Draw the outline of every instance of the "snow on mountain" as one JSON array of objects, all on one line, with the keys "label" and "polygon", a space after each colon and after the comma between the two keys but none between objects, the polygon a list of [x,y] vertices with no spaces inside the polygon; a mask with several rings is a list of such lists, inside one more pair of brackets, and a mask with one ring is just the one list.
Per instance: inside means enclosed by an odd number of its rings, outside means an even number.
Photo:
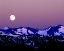
[{"label": "snow on mountain", "polygon": [[48,35],[46,30],[39,30],[38,33],[39,35],[46,36]]},{"label": "snow on mountain", "polygon": [[60,31],[58,32],[64,33],[64,26],[60,26],[62,27],[58,29]]},{"label": "snow on mountain", "polygon": [[[16,40],[17,40],[17,37],[20,40],[22,38],[27,45],[30,45],[31,42],[33,44],[34,43],[35,44],[34,42],[30,41],[28,43],[29,37],[31,40],[36,39],[36,38],[39,37],[38,40],[40,40],[39,42],[42,43],[42,42],[40,38],[51,37],[53,38],[54,36],[61,36],[62,38],[64,38],[64,26],[62,25],[51,26],[47,28],[46,29],[40,30],[35,28],[31,28],[31,27],[19,27],[19,28],[9,28],[9,27],[5,27],[6,28],[0,29],[0,35],[3,35],[4,36],[4,35],[7,35],[7,36],[14,37],[12,39],[14,42],[17,42]],[[48,40],[45,40],[46,43]],[[24,35],[24,36],[21,36],[21,35]],[[59,40],[59,41],[62,41],[62,40]],[[25,35],[27,35],[26,37]],[[19,43],[19,40],[18,43]],[[37,36],[37,37],[36,36]],[[53,37],[52,37],[53,36]],[[16,38],[16,39],[15,38]],[[55,39],[56,40],[56,39]]]},{"label": "snow on mountain", "polygon": [[45,29],[41,30],[34,28],[29,27],[25,27],[13,28],[6,27],[2,29],[0,29],[0,34],[4,34],[9,35],[7,34],[18,35],[23,35],[23,34],[27,35],[32,34],[36,34],[44,36],[57,36],[64,35],[64,26],[62,25],[54,25],[56,26],[51,26]]},{"label": "snow on mountain", "polygon": [[28,30],[29,34],[35,34],[30,30]]},{"label": "snow on mountain", "polygon": [[54,32],[54,36],[59,36],[62,35],[58,32]]},{"label": "snow on mountain", "polygon": [[53,36],[57,35],[61,35],[61,33],[64,33],[64,26],[62,25],[58,25],[51,27],[47,32],[48,34]]},{"label": "snow on mountain", "polygon": [[58,35],[63,37],[64,39],[64,26],[60,26],[60,28],[58,30]]},{"label": "snow on mountain", "polygon": [[9,27],[5,27],[2,29],[7,30],[9,29]]},{"label": "snow on mountain", "polygon": [[18,28],[17,31],[14,31],[16,35],[17,34],[21,34],[22,33],[20,28]]},{"label": "snow on mountain", "polygon": [[[31,32],[33,32],[34,34],[38,34],[36,33],[40,30],[39,29],[28,27],[26,27],[29,34],[31,30]],[[30,31],[28,31],[29,29]]]},{"label": "snow on mountain", "polygon": [[[23,43],[25,43],[26,45],[29,45],[29,46],[35,46],[35,48],[38,48],[39,45],[38,44],[40,44],[40,43],[43,44],[43,41],[41,40],[45,39],[44,42],[48,42],[49,41],[48,38],[51,38],[54,39],[55,41],[57,40],[62,42],[63,41],[64,42],[64,40],[61,39],[64,38],[64,26],[63,25],[55,25],[55,26],[50,26],[50,27],[48,27],[46,29],[40,30],[35,28],[31,28],[31,27],[19,27],[19,28],[9,28],[9,27],[5,27],[6,28],[0,29],[0,35],[3,35],[6,38],[4,35],[7,35],[7,37],[10,37],[14,42],[17,42],[17,43],[21,44],[22,42],[23,41]],[[61,36],[62,38],[60,39],[60,38],[59,39],[55,39],[56,37],[54,37],[54,36]],[[20,35],[24,35],[24,36],[20,36]],[[25,35],[28,35],[28,36],[25,36]],[[33,35],[32,37],[31,35]],[[39,43],[37,43],[38,41]],[[37,35],[35,36],[35,35]],[[36,37],[36,36],[38,36]],[[46,38],[46,37],[48,37]],[[44,38],[42,39],[42,38]],[[21,41],[21,40],[23,40]],[[37,41],[37,40],[39,40]],[[53,37],[52,36],[53,36]],[[8,38],[9,39],[9,38]],[[36,44],[36,45],[35,44]]]},{"label": "snow on mountain", "polygon": [[60,36],[62,34],[63,36],[64,32],[64,26],[62,25],[54,25],[56,26],[51,26],[43,30],[39,30],[38,33],[39,34],[43,36]]},{"label": "snow on mountain", "polygon": [[26,28],[22,28],[21,30],[23,34],[27,35],[28,33],[27,34],[27,29]]}]

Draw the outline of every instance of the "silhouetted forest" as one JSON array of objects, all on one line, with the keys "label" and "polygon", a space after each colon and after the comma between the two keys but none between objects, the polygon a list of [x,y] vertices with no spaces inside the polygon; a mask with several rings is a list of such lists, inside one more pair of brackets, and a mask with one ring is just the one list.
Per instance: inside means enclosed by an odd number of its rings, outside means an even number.
[{"label": "silhouetted forest", "polygon": [[[50,50],[48,51],[57,50],[64,50],[64,39],[60,36],[53,36],[49,37],[49,36],[44,37],[46,36],[40,37],[39,35],[37,36],[31,36],[33,35],[28,36],[27,35],[28,39],[26,39],[26,36],[20,36],[16,37],[8,36],[4,35],[6,36],[0,35],[0,50],[3,51],[10,51],[8,50],[13,51],[13,50],[16,51],[14,50],[19,51],[23,51],[21,50],[25,51],[25,50],[29,51],[33,50],[31,51],[46,51]],[[25,37],[25,39],[22,38]]]}]

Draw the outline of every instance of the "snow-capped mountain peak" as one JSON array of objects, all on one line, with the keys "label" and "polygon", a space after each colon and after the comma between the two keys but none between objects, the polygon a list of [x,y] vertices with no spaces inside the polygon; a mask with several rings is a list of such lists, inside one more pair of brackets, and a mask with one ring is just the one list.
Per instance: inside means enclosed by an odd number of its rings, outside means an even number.
[{"label": "snow-capped mountain peak", "polygon": [[27,34],[27,29],[26,28],[22,28],[21,30],[23,34]]},{"label": "snow-capped mountain peak", "polygon": [[7,30],[9,29],[9,27],[5,27],[2,29]]},{"label": "snow-capped mountain peak", "polygon": [[32,34],[36,34],[44,36],[52,36],[64,34],[64,26],[62,25],[54,25],[56,26],[51,26],[45,29],[41,30],[29,27],[23,27],[15,28],[11,28],[7,27],[3,28],[3,30],[0,29],[0,34],[4,34],[2,33],[7,34],[13,34],[11,35],[15,34],[14,35],[20,34],[19,35],[23,34],[21,35],[25,34],[26,35]]},{"label": "snow-capped mountain peak", "polygon": [[40,30],[39,29],[38,34],[43,36],[47,36],[47,31],[45,30]]},{"label": "snow-capped mountain peak", "polygon": [[60,31],[58,32],[64,33],[64,26],[60,26],[62,27],[58,29]]}]

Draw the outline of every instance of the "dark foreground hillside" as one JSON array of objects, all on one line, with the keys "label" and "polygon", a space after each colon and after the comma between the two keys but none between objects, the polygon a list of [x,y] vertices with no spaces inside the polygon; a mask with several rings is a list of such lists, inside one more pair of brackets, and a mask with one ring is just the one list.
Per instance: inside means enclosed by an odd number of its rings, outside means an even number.
[{"label": "dark foreground hillside", "polygon": [[[56,36],[52,37],[45,37],[35,36],[29,35],[31,36],[27,36],[27,40],[25,35],[23,36],[14,37],[5,35],[0,35],[0,50],[3,51],[14,51],[12,50],[16,51],[14,50],[19,51],[25,51],[23,50],[32,51],[46,51],[50,50],[48,51],[57,50],[61,50],[59,51],[63,50],[64,51],[64,39],[61,37]],[[25,39],[22,38],[25,37]]]}]

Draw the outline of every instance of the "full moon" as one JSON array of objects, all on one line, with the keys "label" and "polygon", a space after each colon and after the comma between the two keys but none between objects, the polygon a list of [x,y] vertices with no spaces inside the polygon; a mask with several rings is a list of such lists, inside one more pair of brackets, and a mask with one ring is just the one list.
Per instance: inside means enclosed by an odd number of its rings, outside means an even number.
[{"label": "full moon", "polygon": [[10,18],[11,21],[14,21],[15,20],[15,16],[13,15],[11,15]]}]

